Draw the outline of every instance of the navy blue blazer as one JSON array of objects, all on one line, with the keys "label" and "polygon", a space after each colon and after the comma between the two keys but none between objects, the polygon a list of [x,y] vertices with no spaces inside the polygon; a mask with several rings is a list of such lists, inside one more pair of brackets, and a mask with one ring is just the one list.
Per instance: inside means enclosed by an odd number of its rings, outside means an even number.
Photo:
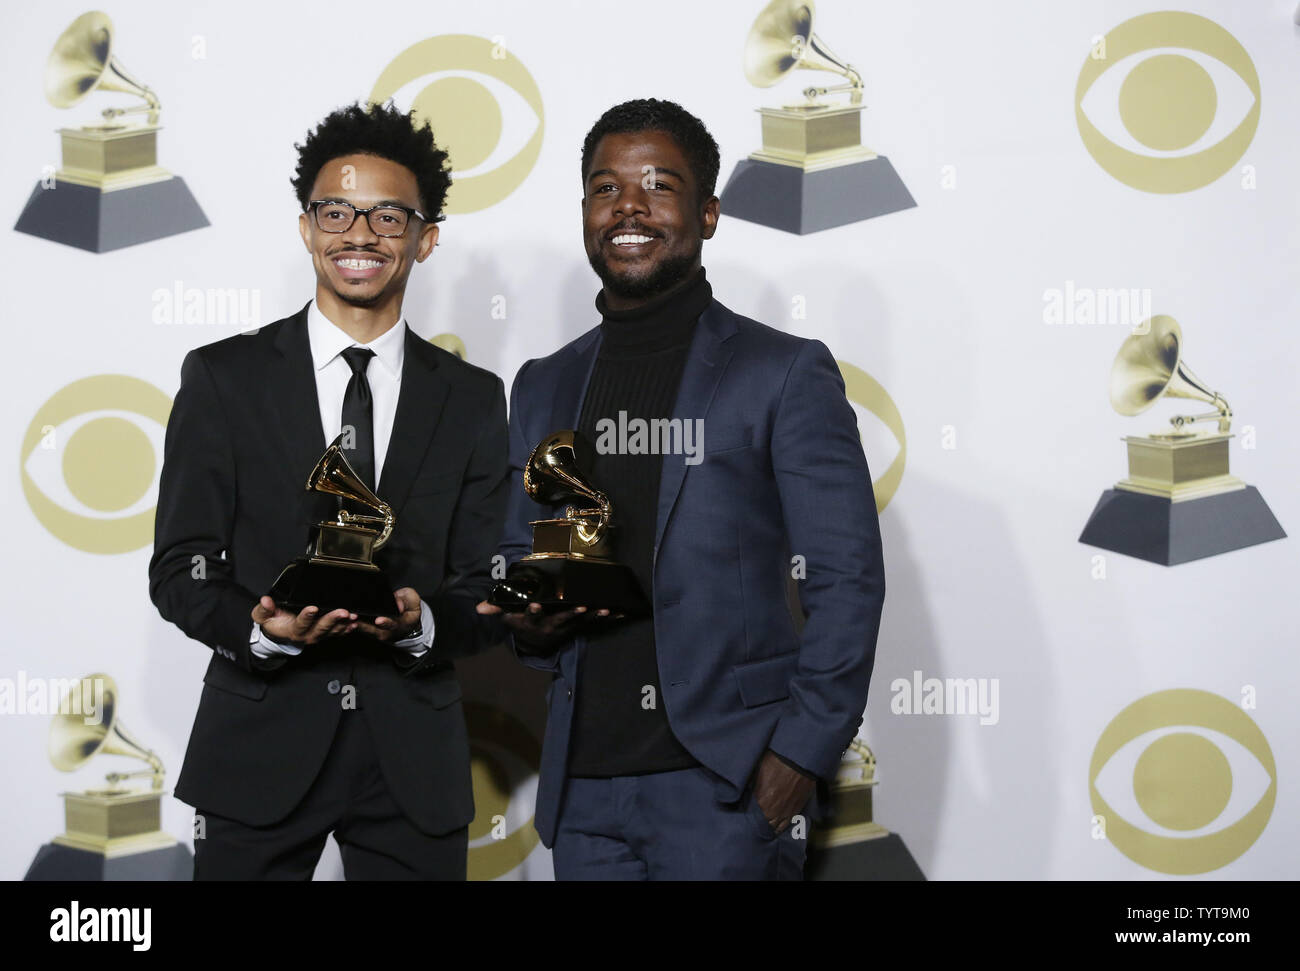
[{"label": "navy blue blazer", "polygon": [[[661,697],[673,733],[700,763],[720,776],[718,799],[726,803],[740,798],[767,747],[826,780],[834,776],[840,757],[857,732],[866,703],[885,588],[879,528],[871,481],[856,422],[837,364],[824,343],[790,335],[733,313],[715,300],[702,314],[694,333],[672,417],[703,420],[703,457],[694,465],[683,455],[664,455],[659,493],[651,595]],[[502,551],[508,564],[531,551],[530,521],[561,512],[562,505],[546,510],[523,493],[522,470],[533,447],[551,431],[576,427],[602,335],[598,326],[547,357],[526,362],[514,380],[509,418],[511,482]],[[544,658],[514,650],[525,664],[553,673],[534,821],[544,845],[552,846],[564,785],[575,690],[580,690],[584,639],[578,635]],[[805,621],[798,631],[785,595],[798,555],[807,574],[796,582]]]}]

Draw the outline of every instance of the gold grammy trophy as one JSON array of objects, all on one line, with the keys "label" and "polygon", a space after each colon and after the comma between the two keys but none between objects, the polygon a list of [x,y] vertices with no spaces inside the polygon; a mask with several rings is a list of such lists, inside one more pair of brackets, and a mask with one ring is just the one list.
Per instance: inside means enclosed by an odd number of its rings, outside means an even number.
[{"label": "gold grammy trophy", "polygon": [[755,19],[744,48],[744,69],[747,80],[756,87],[769,88],[797,70],[817,70],[841,75],[847,82],[829,87],[808,86],[800,103],[761,108],[763,148],[739,163],[720,196],[724,214],[802,235],[913,207],[917,205],[887,159],[861,144],[863,81],[858,71],[832,53],[813,31],[814,4],[809,0],[772,0]]},{"label": "gold grammy trophy", "polygon": [[874,753],[861,739],[856,738],[851,742],[831,787],[831,811],[826,825],[816,828],[813,833],[813,845],[819,848],[843,845],[887,836],[890,832],[872,819],[872,790],[877,783],[875,778],[876,760]]},{"label": "gold grammy trophy", "polygon": [[[95,10],[78,17],[56,41],[45,69],[45,94],[50,104],[59,109],[73,108],[94,91],[128,94],[143,100],[143,105],[103,108],[101,123],[60,129],[63,164],[52,180],[37,184],[14,228],[18,231],[95,252],[104,252],[208,226],[209,222],[182,179],[157,164],[157,136],[161,107],[157,95],[124,68],[114,53],[114,29],[109,16]],[[144,113],[144,121],[126,118]]]},{"label": "gold grammy trophy", "polygon": [[924,876],[899,834],[891,832],[873,820],[872,791],[877,784],[875,755],[867,744],[859,738],[853,738],[844,754],[835,779],[829,786],[829,810],[813,829],[805,869],[805,879],[812,881],[905,880],[923,880]]},{"label": "gold grammy trophy", "polygon": [[[65,832],[41,848],[23,879],[29,880],[191,879],[192,862],[189,850],[160,829],[164,768],[158,755],[134,738],[118,716],[119,693],[114,679],[101,672],[79,679],[63,699],[51,725],[48,740],[49,760],[58,771],[72,772],[100,755],[124,756],[145,762],[148,768],[135,771],[107,773],[105,788],[62,793],[65,810]],[[143,775],[150,778],[149,788],[131,788],[120,783]],[[83,700],[98,698],[93,720]]]},{"label": "gold grammy trophy", "polygon": [[1165,565],[1173,565],[1285,537],[1284,533],[1257,490],[1229,472],[1232,411],[1225,397],[1197,377],[1182,357],[1183,339],[1180,325],[1170,316],[1158,315],[1142,322],[1121,346],[1111,367],[1110,399],[1113,409],[1124,416],[1142,415],[1161,399],[1186,399],[1208,403],[1214,410],[1196,415],[1179,414],[1170,418],[1171,429],[1142,436],[1126,436],[1129,475],[1103,494],[1080,538],[1080,542]]},{"label": "gold grammy trophy", "polygon": [[533,521],[533,552],[510,566],[505,579],[495,584],[488,601],[507,610],[524,610],[531,601],[553,608],[582,606],[628,614],[645,613],[650,606],[632,570],[611,558],[613,508],[607,496],[588,482],[578,465],[575,432],[563,429],[548,436],[534,448],[524,468],[523,483],[526,494],[539,504],[582,503],[586,508],[568,505],[560,518]]},{"label": "gold grammy trophy", "polygon": [[388,542],[396,521],[390,506],[376,496],[353,470],[342,453],[343,434],[338,435],[308,476],[304,489],[330,494],[377,512],[374,516],[351,511],[341,504],[335,520],[316,524],[306,555],[287,565],[268,592],[277,605],[296,612],[308,606],[318,606],[321,616],[334,609],[345,608],[369,621],[379,616],[394,618],[399,614],[391,583],[384,571],[373,562],[373,554]]}]

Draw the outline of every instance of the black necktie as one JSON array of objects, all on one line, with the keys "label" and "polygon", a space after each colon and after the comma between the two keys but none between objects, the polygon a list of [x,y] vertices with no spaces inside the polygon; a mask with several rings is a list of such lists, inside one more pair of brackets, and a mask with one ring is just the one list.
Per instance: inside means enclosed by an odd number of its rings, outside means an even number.
[{"label": "black necktie", "polygon": [[[345,456],[355,472],[371,490],[375,489],[375,464],[373,430],[373,402],[370,387],[366,377],[366,370],[369,359],[373,357],[375,352],[364,347],[349,347],[341,352],[352,371],[352,375],[345,392],[342,411],[342,431],[346,435],[350,428],[352,448],[344,450]],[[344,446],[349,441],[345,436]]]}]

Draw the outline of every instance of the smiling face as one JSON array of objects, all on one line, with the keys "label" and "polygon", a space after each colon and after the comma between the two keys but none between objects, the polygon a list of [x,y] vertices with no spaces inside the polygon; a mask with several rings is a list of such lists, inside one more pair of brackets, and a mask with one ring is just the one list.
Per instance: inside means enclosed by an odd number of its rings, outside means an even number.
[{"label": "smiling face", "polygon": [[700,200],[694,178],[686,158],[673,138],[662,131],[604,135],[593,150],[582,202],[585,247],[590,264],[602,280],[608,305],[613,309],[637,305],[676,285],[699,268],[703,240],[713,237],[720,209],[717,197]]},{"label": "smiling face", "polygon": [[[438,236],[438,226],[412,216],[402,237],[382,237],[373,232],[365,216],[359,214],[345,233],[329,233],[320,229],[311,212],[299,215],[300,234],[312,258],[317,278],[317,300],[328,317],[331,305],[399,311],[412,265],[425,260],[432,251]],[[359,209],[393,204],[423,211],[415,174],[401,164],[371,154],[351,154],[334,159],[323,165],[314,182],[310,198],[314,200],[345,201]]]}]

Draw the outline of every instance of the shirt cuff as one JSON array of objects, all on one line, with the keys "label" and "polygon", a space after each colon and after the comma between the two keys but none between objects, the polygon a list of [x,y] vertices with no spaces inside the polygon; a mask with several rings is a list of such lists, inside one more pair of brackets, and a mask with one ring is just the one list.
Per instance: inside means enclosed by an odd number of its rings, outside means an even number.
[{"label": "shirt cuff", "polygon": [[417,635],[393,642],[393,647],[406,652],[417,658],[421,656],[431,648],[434,634],[434,624],[431,609],[426,601],[421,600],[421,629]]},{"label": "shirt cuff", "polygon": [[277,656],[295,656],[301,653],[302,648],[289,643],[279,643],[272,640],[265,634],[259,624],[254,622],[249,642],[251,653],[257,657],[264,660]]}]

